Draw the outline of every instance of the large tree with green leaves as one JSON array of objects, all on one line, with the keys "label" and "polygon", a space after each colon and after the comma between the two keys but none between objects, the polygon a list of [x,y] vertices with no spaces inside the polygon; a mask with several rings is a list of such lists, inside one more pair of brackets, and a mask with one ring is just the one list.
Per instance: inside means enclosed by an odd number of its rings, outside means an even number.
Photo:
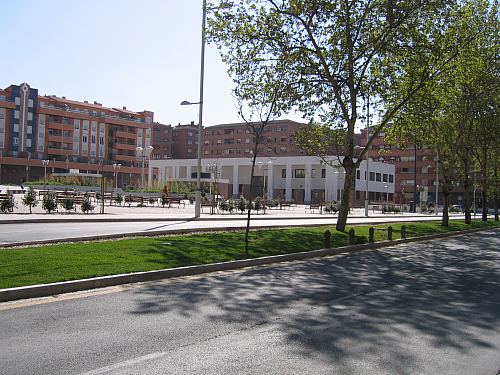
[{"label": "large tree with green leaves", "polygon": [[[229,65],[229,72],[243,60],[252,66],[265,66],[279,63],[287,69],[275,72],[274,82],[285,81],[288,104],[297,108],[308,118],[316,118],[335,130],[345,154],[339,160],[346,172],[343,196],[337,224],[337,230],[345,230],[354,173],[368,148],[355,158],[355,130],[360,119],[359,106],[361,96],[369,96],[380,104],[379,121],[375,127],[367,146],[405,104],[428,82],[435,78],[457,54],[455,46],[461,44],[448,29],[457,8],[457,1],[448,0],[264,0],[224,0],[211,5],[209,21],[209,37],[219,47],[223,60]],[[252,83],[255,90],[259,90],[260,82],[256,78]]]}]

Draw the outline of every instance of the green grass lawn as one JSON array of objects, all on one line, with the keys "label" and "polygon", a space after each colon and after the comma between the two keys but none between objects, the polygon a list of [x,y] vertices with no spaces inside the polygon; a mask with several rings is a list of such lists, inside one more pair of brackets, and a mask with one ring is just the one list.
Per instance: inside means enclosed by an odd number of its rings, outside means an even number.
[{"label": "green grass lawn", "polygon": [[[66,243],[36,247],[0,249],[0,288],[5,288],[87,278],[108,275],[161,269],[244,259],[244,232],[222,232],[215,233],[138,238],[81,243]],[[332,232],[332,248],[348,245],[348,233],[335,231],[334,227],[316,227],[314,228],[297,228],[262,230],[252,231],[250,235],[250,258],[314,250],[324,248],[323,235],[327,228]],[[490,227],[499,223],[474,221],[470,226],[456,221],[451,221],[448,228],[441,227],[439,222],[407,223],[407,237],[413,237],[472,228]],[[357,244],[368,242],[368,226],[355,226]],[[400,229],[402,224],[393,224],[393,239],[400,239]],[[375,231],[376,242],[387,238],[387,231]],[[377,225],[375,227],[386,228],[388,225]]]}]

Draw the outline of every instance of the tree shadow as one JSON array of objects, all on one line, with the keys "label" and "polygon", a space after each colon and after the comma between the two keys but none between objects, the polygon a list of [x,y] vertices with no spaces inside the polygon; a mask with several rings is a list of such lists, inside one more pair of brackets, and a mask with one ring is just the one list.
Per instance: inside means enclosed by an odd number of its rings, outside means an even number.
[{"label": "tree shadow", "polygon": [[387,352],[383,360],[385,365],[392,366],[393,373],[405,373],[398,367],[402,363],[418,365],[409,350],[405,350],[405,338],[409,332],[422,337],[435,348],[449,348],[466,353],[474,348],[491,346],[479,337],[477,330],[497,330],[500,325],[500,289],[497,284],[500,279],[500,245],[499,230],[417,244],[410,243],[367,252],[260,267],[151,284],[135,290],[136,305],[131,314],[163,314],[169,312],[191,317],[203,315],[209,321],[240,324],[274,324],[285,333],[285,343],[302,356],[327,358],[331,363],[350,365],[354,346],[358,356],[371,356],[382,346]]}]

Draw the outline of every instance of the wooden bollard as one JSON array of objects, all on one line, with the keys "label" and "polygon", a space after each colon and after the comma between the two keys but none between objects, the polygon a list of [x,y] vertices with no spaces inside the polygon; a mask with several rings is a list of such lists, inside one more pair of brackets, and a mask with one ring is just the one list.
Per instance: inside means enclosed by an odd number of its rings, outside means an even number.
[{"label": "wooden bollard", "polygon": [[324,247],[327,248],[331,248],[331,232],[328,230],[326,230],[324,234]]},{"label": "wooden bollard", "polygon": [[369,230],[369,243],[373,243],[374,241],[374,231],[375,231],[373,227],[370,227]]},{"label": "wooden bollard", "polygon": [[393,240],[393,230],[392,226],[388,226],[387,230],[388,240],[391,241]]},{"label": "wooden bollard", "polygon": [[349,231],[349,245],[354,245],[356,241],[355,238],[355,232],[354,228],[351,228]]},{"label": "wooden bollard", "polygon": [[401,239],[406,239],[406,227],[407,226],[403,225],[401,227]]}]

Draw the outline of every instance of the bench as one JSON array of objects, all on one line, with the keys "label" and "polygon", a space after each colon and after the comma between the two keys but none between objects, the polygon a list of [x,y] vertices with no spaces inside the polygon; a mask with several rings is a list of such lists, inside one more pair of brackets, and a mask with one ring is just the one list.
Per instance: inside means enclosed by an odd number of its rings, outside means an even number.
[{"label": "bench", "polygon": [[167,199],[169,208],[170,207],[172,207],[172,204],[177,204],[179,209],[181,204],[185,207],[185,202],[183,202],[182,198],[178,197],[168,197]]},{"label": "bench", "polygon": [[124,202],[128,204],[129,208],[130,207],[132,203],[137,203],[142,206],[143,204],[144,198],[141,196],[126,195],[124,199]]},{"label": "bench", "polygon": [[203,200],[201,202],[201,208],[203,213],[203,207],[210,207],[211,211],[213,206],[218,212],[218,204],[211,201]]},{"label": "bench", "polygon": [[319,213],[322,214],[323,209],[323,205],[319,203],[312,203],[308,205],[310,206],[305,205],[305,211],[306,213],[308,209],[309,211],[310,209],[311,213],[315,211],[313,210],[319,210]]}]

